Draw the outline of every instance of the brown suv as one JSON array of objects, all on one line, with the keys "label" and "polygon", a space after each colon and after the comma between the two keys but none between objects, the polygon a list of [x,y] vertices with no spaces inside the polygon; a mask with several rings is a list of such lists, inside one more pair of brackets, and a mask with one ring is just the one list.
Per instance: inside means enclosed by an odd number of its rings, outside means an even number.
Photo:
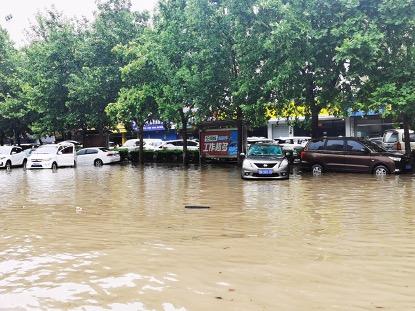
[{"label": "brown suv", "polygon": [[370,141],[365,139],[352,137],[337,137],[331,138],[314,139],[308,142],[301,154],[301,164],[303,169],[312,170],[313,174],[320,174],[324,171],[362,172],[373,173],[377,175],[383,175],[393,173],[400,173],[404,167],[404,159],[402,154],[388,152],[382,148]]}]

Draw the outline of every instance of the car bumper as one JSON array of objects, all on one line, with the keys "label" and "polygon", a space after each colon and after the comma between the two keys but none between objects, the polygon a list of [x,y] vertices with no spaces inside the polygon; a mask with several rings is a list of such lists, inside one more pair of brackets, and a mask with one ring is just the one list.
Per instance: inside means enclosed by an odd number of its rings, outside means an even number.
[{"label": "car bumper", "polygon": [[271,174],[261,174],[258,169],[242,169],[241,173],[241,177],[244,179],[288,179],[289,177],[289,167],[279,170],[273,170]]},{"label": "car bumper", "polygon": [[52,168],[52,161],[44,162],[34,162],[28,161],[26,167],[28,169],[41,169],[45,168],[48,169]]},{"label": "car bumper", "polygon": [[113,156],[111,157],[107,157],[104,162],[104,164],[109,164],[116,163],[121,161],[121,157],[119,156]]}]

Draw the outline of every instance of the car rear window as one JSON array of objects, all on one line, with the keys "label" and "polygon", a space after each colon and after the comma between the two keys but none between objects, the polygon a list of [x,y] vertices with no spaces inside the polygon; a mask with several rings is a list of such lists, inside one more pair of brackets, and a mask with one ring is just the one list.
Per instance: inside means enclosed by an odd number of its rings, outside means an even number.
[{"label": "car rear window", "polygon": [[326,150],[335,151],[343,151],[344,149],[344,140],[328,140],[326,146]]},{"label": "car rear window", "polygon": [[398,133],[393,131],[386,131],[383,137],[383,142],[388,143],[394,143],[398,141]]},{"label": "car rear window", "polygon": [[324,141],[322,140],[314,140],[309,142],[307,149],[311,151],[320,150],[324,150]]}]

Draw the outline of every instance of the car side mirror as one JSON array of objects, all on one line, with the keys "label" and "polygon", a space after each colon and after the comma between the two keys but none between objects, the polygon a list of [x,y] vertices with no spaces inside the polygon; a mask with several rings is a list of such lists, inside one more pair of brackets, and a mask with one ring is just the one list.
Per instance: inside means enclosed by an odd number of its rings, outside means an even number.
[{"label": "car side mirror", "polygon": [[16,154],[18,152],[12,151],[11,154],[12,155]]}]

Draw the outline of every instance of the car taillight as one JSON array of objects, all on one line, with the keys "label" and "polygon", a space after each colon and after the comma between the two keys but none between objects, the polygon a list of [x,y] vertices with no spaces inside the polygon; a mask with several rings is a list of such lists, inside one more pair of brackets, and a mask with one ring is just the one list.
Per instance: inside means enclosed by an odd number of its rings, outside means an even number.
[{"label": "car taillight", "polygon": [[111,152],[107,153],[107,156],[114,156],[116,154],[114,153]]},{"label": "car taillight", "polygon": [[402,147],[400,142],[397,142],[396,145],[396,150],[402,150]]},{"label": "car taillight", "polygon": [[301,151],[300,156],[301,160],[303,160],[304,152],[305,151]]}]

